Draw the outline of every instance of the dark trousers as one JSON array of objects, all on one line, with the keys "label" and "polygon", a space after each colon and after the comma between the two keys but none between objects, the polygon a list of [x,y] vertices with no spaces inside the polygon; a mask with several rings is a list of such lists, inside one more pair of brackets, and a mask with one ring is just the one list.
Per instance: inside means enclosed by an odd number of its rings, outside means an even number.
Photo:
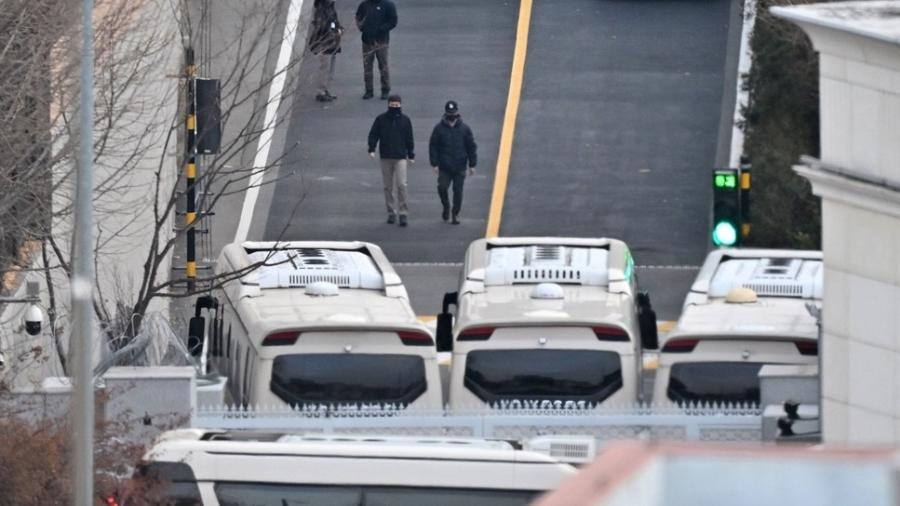
[{"label": "dark trousers", "polygon": [[377,57],[381,83],[381,89],[384,93],[390,90],[390,78],[388,64],[388,51],[389,47],[388,43],[380,42],[364,43],[362,48],[364,69],[364,79],[366,91],[373,91],[373,63]]},{"label": "dark trousers", "polygon": [[460,213],[463,196],[463,189],[466,176],[465,170],[457,171],[452,171],[440,170],[438,177],[438,193],[442,204],[444,208],[449,207],[449,201],[448,190],[452,182],[453,199],[452,210],[452,215],[456,216]]}]

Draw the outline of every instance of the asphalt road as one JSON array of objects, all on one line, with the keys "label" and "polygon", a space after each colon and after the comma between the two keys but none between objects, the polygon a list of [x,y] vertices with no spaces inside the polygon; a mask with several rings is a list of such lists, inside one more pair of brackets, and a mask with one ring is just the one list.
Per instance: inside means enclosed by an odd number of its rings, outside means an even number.
[{"label": "asphalt road", "polygon": [[654,1],[541,0],[534,3],[526,68],[500,235],[558,235],[615,237],[627,241],[638,265],[648,266],[638,271],[642,288],[649,289],[662,319],[676,319],[682,299],[697,271],[688,267],[700,265],[709,248],[710,172],[724,156],[716,151],[720,143],[720,120],[730,121],[734,97],[726,91],[734,88],[733,54],[741,25],[730,0]]},{"label": "asphalt road", "polygon": [[[336,67],[336,79],[331,91],[340,98],[327,106],[315,101],[312,80],[316,66],[313,60],[304,62],[301,73],[307,76],[297,97],[287,136],[288,154],[275,189],[265,233],[265,239],[322,240],[361,240],[379,243],[393,262],[459,262],[468,243],[483,235],[508,87],[518,11],[518,2],[471,0],[435,0],[397,1],[399,25],[391,34],[390,65],[393,92],[403,96],[403,112],[412,118],[418,162],[409,168],[409,227],[387,226],[379,164],[367,157],[366,138],[374,117],[386,110],[386,101],[360,99],[363,92],[361,42],[353,18],[357,0],[337,0],[339,17],[346,30]],[[462,225],[452,226],[441,221],[435,178],[428,163],[428,139],[448,99],[458,100],[463,118],[474,130],[479,147],[479,173],[467,180]]]},{"label": "asphalt road", "polygon": [[715,164],[727,45],[729,0],[662,1],[541,0],[534,3],[529,50],[501,234],[605,236],[626,240],[639,264],[668,265],[699,265],[708,250],[708,221],[711,193],[709,175]]},{"label": "asphalt road", "polygon": [[[651,290],[660,319],[676,319],[686,291],[709,246],[710,170],[728,157],[722,150],[729,142],[740,13],[738,0],[536,0],[533,10],[523,85],[500,235],[608,236],[624,239],[633,249],[641,285]],[[359,34],[352,21],[357,0],[337,0],[340,18],[347,28],[332,90],[340,99],[328,105],[314,102],[314,62],[306,62],[285,137],[285,161],[268,195],[258,202],[263,222],[253,224],[265,239],[303,240],[324,239],[373,241],[381,245],[405,279],[418,314],[435,314],[443,291],[453,288],[466,244],[484,235],[510,77],[519,2],[472,0],[397,0],[400,23],[391,36],[392,91],[402,95],[404,112],[412,117],[419,163],[410,167],[410,227],[387,226],[378,165],[366,156],[365,139],[373,118],[387,107],[383,100],[361,101],[363,89]],[[434,178],[427,163],[427,139],[447,99],[459,100],[464,120],[473,127],[479,146],[479,174],[467,180],[462,226],[455,227],[441,222]]]}]

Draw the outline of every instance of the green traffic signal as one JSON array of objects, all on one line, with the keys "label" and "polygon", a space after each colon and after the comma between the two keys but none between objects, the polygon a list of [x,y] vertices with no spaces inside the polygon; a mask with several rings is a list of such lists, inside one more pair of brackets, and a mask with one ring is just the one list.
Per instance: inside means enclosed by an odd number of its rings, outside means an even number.
[{"label": "green traffic signal", "polygon": [[732,174],[716,174],[714,178],[714,184],[715,188],[736,188],[737,184],[737,179],[736,175]]},{"label": "green traffic signal", "polygon": [[733,223],[726,221],[717,222],[713,229],[712,236],[713,243],[717,246],[724,247],[730,247],[736,245],[738,238],[738,231],[736,227]]}]

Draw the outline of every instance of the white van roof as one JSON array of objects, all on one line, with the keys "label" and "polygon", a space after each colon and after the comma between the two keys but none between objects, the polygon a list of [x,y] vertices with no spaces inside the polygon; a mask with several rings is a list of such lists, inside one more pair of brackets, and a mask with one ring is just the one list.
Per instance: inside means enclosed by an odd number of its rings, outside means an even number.
[{"label": "white van roof", "polygon": [[[763,339],[788,339],[795,338],[816,339],[818,335],[816,320],[810,313],[807,304],[819,304],[821,300],[823,275],[822,253],[818,251],[799,250],[747,249],[718,249],[709,254],[685,300],[681,316],[673,329],[661,344],[679,337],[727,337]],[[729,302],[725,300],[733,289],[750,288],[757,295],[756,302]]]},{"label": "white van roof", "polygon": [[616,323],[628,326],[632,315],[624,299],[632,295],[633,260],[625,242],[608,238],[505,237],[473,241],[467,250],[464,267],[464,278],[459,295],[460,306],[459,323],[466,324],[526,325]]},{"label": "white van roof", "polygon": [[710,299],[725,298],[732,289],[739,288],[751,288],[761,297],[782,297],[821,300],[823,287],[824,271],[822,251],[808,250],[746,249],[718,249],[709,253],[685,301],[685,305],[706,303]]},{"label": "white van roof", "polygon": [[241,276],[225,284],[225,292],[240,314],[251,335],[263,336],[273,331],[287,329],[334,330],[359,328],[393,330],[407,329],[425,331],[425,327],[419,322],[409,303],[406,290],[401,280],[379,247],[371,243],[352,242],[293,241],[289,242],[249,242],[225,245],[217,263],[217,273],[247,271]]},{"label": "white van roof", "polygon": [[[166,433],[147,453],[145,459],[154,461],[184,462],[192,466],[197,480],[227,480],[330,484],[423,486],[541,490],[552,488],[576,472],[575,468],[543,453],[516,449],[508,442],[465,438],[405,437],[373,435],[297,435],[264,433],[255,439],[253,433],[232,434],[221,431],[204,431],[200,429],[189,429],[175,434]],[[376,467],[371,465],[372,459],[382,459]],[[491,464],[504,467],[491,468]]]}]

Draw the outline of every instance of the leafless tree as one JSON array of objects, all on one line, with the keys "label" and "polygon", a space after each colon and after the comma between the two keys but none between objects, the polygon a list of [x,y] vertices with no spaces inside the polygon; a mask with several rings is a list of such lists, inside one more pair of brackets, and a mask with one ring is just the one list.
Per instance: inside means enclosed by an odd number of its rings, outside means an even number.
[{"label": "leafless tree", "polygon": [[[188,296],[244,274],[240,272],[200,275],[195,292],[186,291],[184,276],[169,267],[174,250],[183,246],[186,228],[176,214],[183,199],[186,73],[181,57],[188,47],[203,48],[210,27],[202,22],[208,11],[196,8],[202,0],[95,0],[94,234],[97,277],[94,293],[94,312],[106,340],[123,345],[139,331],[141,319],[160,299]],[[61,0],[6,0],[0,12],[0,184],[0,274],[29,268],[20,256],[26,245],[39,254],[37,265],[47,278],[51,324],[57,351],[64,368],[67,305],[65,284],[70,274],[71,217],[78,133],[77,126],[79,30],[72,2]],[[299,51],[275,75],[267,65],[278,52],[282,34],[271,32],[283,23],[284,3],[262,0],[233,3],[241,12],[233,16],[233,36],[219,48],[198,51],[198,62],[204,69],[204,58],[216,60],[215,76],[221,80],[222,144],[218,154],[201,157],[196,185],[200,218],[194,226],[202,226],[205,212],[214,210],[223,198],[245,191],[252,176],[279,168],[283,155],[258,167],[241,155],[254,147],[262,130],[280,125],[263,125],[269,86],[281,74],[287,81],[280,99],[288,104],[298,84]],[[142,259],[140,273],[123,273],[117,266],[116,255]],[[119,278],[112,289],[103,276]],[[278,123],[291,116],[283,111]]]}]

